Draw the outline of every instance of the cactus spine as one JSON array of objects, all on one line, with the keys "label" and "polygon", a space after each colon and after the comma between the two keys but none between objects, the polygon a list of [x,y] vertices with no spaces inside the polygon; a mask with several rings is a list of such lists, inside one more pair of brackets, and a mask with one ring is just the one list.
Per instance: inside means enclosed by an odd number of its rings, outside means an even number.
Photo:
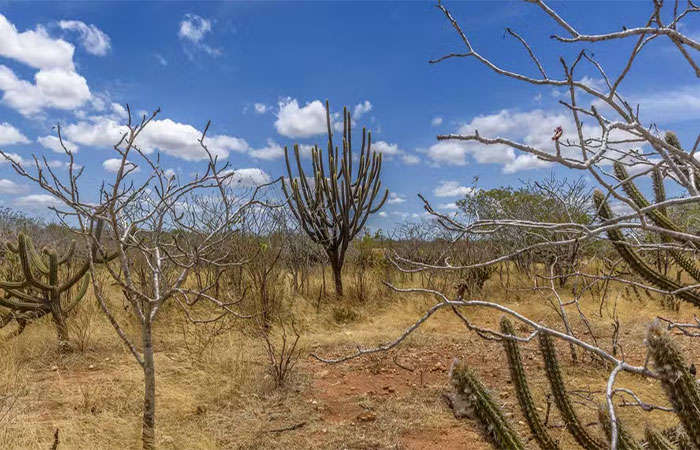
[{"label": "cactus spine", "polygon": [[564,383],[554,345],[551,336],[545,333],[539,333],[539,339],[540,349],[543,357],[546,374],[549,381],[556,405],[559,410],[564,421],[567,429],[577,442],[584,448],[588,450],[603,450],[607,448],[607,445],[587,432],[578,417],[570,400]]},{"label": "cactus spine", "polygon": [[459,395],[465,395],[477,418],[497,448],[503,450],[524,450],[525,448],[520,439],[490,394],[479,380],[476,375],[460,362],[456,362],[452,367],[450,376],[451,382],[456,389]]},{"label": "cactus spine", "polygon": [[647,427],[645,431],[645,436],[649,450],[677,450],[677,447],[672,444],[663,434],[651,428]]},{"label": "cactus spine", "polygon": [[[514,385],[517,397],[522,411],[531,430],[541,449],[546,450],[558,450],[559,446],[549,434],[539,418],[528,386],[526,374],[523,365],[517,340],[505,338],[503,343],[508,360],[511,379]],[[514,336],[515,332],[511,323],[505,315],[500,322],[501,328],[501,332],[506,335]]]},{"label": "cactus spine", "polygon": [[[666,291],[675,291],[681,289],[681,285],[655,271],[632,250],[627,244],[622,232],[618,229],[610,229],[607,233],[615,248],[620,255],[630,266],[637,273],[648,282]],[[604,220],[611,220],[613,217],[613,213],[601,191],[597,190],[593,192],[593,199],[600,217]],[[689,302],[696,306],[700,306],[700,296],[692,291],[685,290],[675,294],[680,298]]]},{"label": "cactus spine", "polygon": [[[6,244],[7,249],[19,256],[23,279],[18,281],[0,280],[0,289],[4,289],[4,294],[0,299],[0,305],[12,311],[0,321],[4,325],[14,318],[20,325],[19,333],[29,321],[50,314],[55,325],[60,351],[66,351],[70,349],[65,317],[83,298],[88,288],[89,278],[85,276],[89,268],[89,262],[85,262],[71,275],[67,275],[65,280],[60,279],[62,266],[69,264],[74,254],[76,246],[74,241],[65,253],[60,255],[53,249],[43,249],[44,257],[35,250],[32,240],[23,233],[19,233],[17,245],[10,243]],[[96,230],[97,239],[101,234],[102,222],[98,222]],[[103,260],[96,258],[96,262],[100,263],[115,258],[116,253]],[[93,258],[96,254],[96,247],[92,246]],[[77,286],[77,291],[70,295],[71,290]]]},{"label": "cactus spine", "polygon": [[700,446],[700,393],[695,378],[689,373],[684,359],[677,346],[670,337],[668,332],[664,329],[659,322],[655,321],[650,327],[647,334],[646,343],[655,368],[660,377],[660,380],[665,392],[690,440],[696,446]]},{"label": "cactus spine", "polygon": [[341,274],[347,248],[356,235],[363,229],[369,216],[377,212],[382,207],[388,196],[388,189],[380,197],[381,185],[380,177],[382,161],[382,154],[371,150],[371,134],[363,130],[357,173],[353,176],[353,158],[351,142],[351,120],[349,111],[345,107],[342,146],[342,153],[339,159],[339,148],[334,146],[329,106],[326,101],[326,112],[328,140],[327,145],[327,166],[324,166],[324,158],[322,150],[316,146],[312,150],[313,183],[309,181],[302,167],[299,146],[293,146],[298,175],[295,179],[292,171],[289,152],[285,146],[285,158],[289,180],[282,180],[282,188],[292,212],[302,228],[312,240],[323,247],[329,259],[334,275],[336,294],[342,297],[343,291]]}]

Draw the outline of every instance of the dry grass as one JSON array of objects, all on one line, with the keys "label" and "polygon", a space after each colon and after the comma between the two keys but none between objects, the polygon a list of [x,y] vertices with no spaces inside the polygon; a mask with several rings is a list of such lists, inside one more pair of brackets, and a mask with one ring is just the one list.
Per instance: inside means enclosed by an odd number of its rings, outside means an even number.
[{"label": "dry grass", "polygon": [[[168,309],[156,327],[158,420],[157,435],[161,449],[420,449],[427,448],[468,449],[488,448],[474,423],[454,419],[440,396],[447,387],[446,372],[452,357],[461,357],[476,367],[513,416],[514,423],[524,434],[528,433],[520,415],[499,344],[485,342],[467,331],[448,311],[440,312],[395,352],[327,367],[305,356],[286,390],[276,390],[266,369],[267,359],[263,348],[242,321],[219,328],[215,339],[208,339],[214,329],[191,327],[175,308]],[[0,367],[0,449],[49,449],[55,428],[60,428],[61,449],[120,449],[139,448],[142,377],[140,369],[116,337],[108,323],[87,299],[70,321],[72,337],[79,350],[63,357],[56,353],[53,326],[47,319],[29,327],[21,337],[4,343]],[[304,355],[311,351],[331,356],[350,352],[356,344],[371,345],[392,339],[434,303],[434,299],[413,295],[399,297],[374,284],[371,303],[341,305],[356,313],[358,319],[337,323],[337,302],[325,300],[317,311],[316,298],[288,298],[303,334]],[[624,332],[619,339],[628,360],[641,364],[644,358],[643,338],[647,324],[657,315],[687,319],[696,311],[684,306],[677,313],[662,309],[656,301],[620,298],[616,308]],[[579,364],[573,366],[566,346],[560,345],[560,355],[569,388],[592,394],[593,402],[582,401],[581,413],[593,420],[595,402],[600,402],[608,369],[579,353]],[[494,299],[546,323],[561,327],[556,312],[533,291],[507,292],[493,279],[485,288],[484,297]],[[544,410],[547,388],[535,343],[522,348],[534,395]],[[581,303],[604,347],[610,348],[612,301],[604,309],[603,317],[598,317],[598,300],[588,297]],[[620,408],[623,419],[639,433],[647,422],[668,426],[676,419],[671,415],[657,412],[641,414],[636,408]],[[646,402],[666,404],[657,384],[623,374],[618,384],[636,390]],[[473,310],[468,313],[479,324],[496,326],[499,316],[491,310]],[[699,356],[689,341],[679,338],[690,360]],[[587,339],[582,321],[570,312],[575,331]],[[271,431],[303,423],[299,428],[288,431]],[[568,442],[564,432],[555,429],[552,433]],[[553,411],[550,423],[560,421]],[[394,358],[411,371],[396,366]]]}]

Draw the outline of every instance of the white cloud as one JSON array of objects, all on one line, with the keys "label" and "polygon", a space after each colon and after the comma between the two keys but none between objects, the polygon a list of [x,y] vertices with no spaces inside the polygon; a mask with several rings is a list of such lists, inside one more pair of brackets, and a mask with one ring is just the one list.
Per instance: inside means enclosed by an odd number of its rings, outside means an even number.
[{"label": "white cloud", "polygon": [[644,94],[632,95],[628,100],[632,106],[640,104],[640,115],[643,120],[656,123],[671,123],[686,120],[695,120],[700,119],[700,92],[698,92],[697,86],[690,85],[666,90],[658,90]]},{"label": "white cloud", "polygon": [[[551,138],[554,128],[561,125],[565,131],[560,141],[576,140],[575,127],[570,116],[560,112],[555,113],[536,110],[525,112],[516,112],[505,109],[495,114],[479,115],[470,122],[461,126],[457,133],[462,134],[473,134],[477,129],[481,136],[508,138],[553,153],[555,145]],[[435,165],[452,165],[463,166],[469,163],[468,157],[472,158],[478,163],[493,163],[503,165],[503,173],[513,173],[523,170],[545,167],[550,164],[527,154],[519,154],[511,147],[499,144],[487,145],[472,141],[458,141],[441,141],[431,146],[427,151],[428,156]]]},{"label": "white cloud", "polygon": [[278,159],[284,157],[284,148],[269,138],[265,147],[257,149],[253,149],[248,152],[250,156],[256,159],[271,160]]},{"label": "white cloud", "polygon": [[[111,158],[103,161],[102,165],[105,171],[116,174],[119,170],[122,162],[121,158]],[[132,162],[127,160],[125,163],[125,171],[131,170],[131,174],[132,173],[140,172],[140,168],[136,164]]]},{"label": "white cloud", "polygon": [[20,193],[26,191],[26,186],[20,185],[19,184],[7,179],[0,179],[0,194],[12,195]]},{"label": "white cloud", "polygon": [[278,106],[277,119],[275,122],[275,127],[278,133],[284,136],[294,138],[303,138],[326,133],[327,131],[326,112],[325,107],[321,101],[316,100],[300,108],[297,99],[288,98],[279,102]]},{"label": "white cloud", "polygon": [[386,212],[382,211],[381,210],[378,214],[379,217],[383,217],[384,218],[388,216],[388,214]]},{"label": "white cloud", "polygon": [[22,206],[36,207],[39,206],[57,206],[62,204],[59,200],[48,194],[32,194],[16,198],[15,204]]},{"label": "white cloud", "polygon": [[82,105],[92,97],[85,78],[75,72],[59,68],[39,70],[34,76],[35,84],[19,79],[11,69],[4,65],[0,65],[0,90],[5,91],[2,98],[4,102],[24,115],[28,115],[38,112],[44,108],[73,109]]},{"label": "white cloud", "polygon": [[402,160],[405,164],[410,165],[414,165],[419,163],[421,159],[417,156],[410,154],[405,153],[401,157]]},{"label": "white cloud", "polygon": [[474,190],[470,187],[464,186],[459,184],[459,182],[451,180],[441,181],[438,186],[433,189],[433,194],[437,197],[463,197],[469,194]]},{"label": "white cloud", "polygon": [[434,126],[440,126],[443,122],[443,118],[441,117],[434,117],[431,122],[431,125]]},{"label": "white cloud", "polygon": [[405,196],[391,192],[388,197],[387,202],[389,204],[398,204],[406,202]]},{"label": "white cloud", "polygon": [[195,14],[186,13],[182,22],[181,20],[178,36],[182,39],[186,39],[192,41],[193,43],[197,43],[201,41],[207,33],[211,31],[211,21],[210,21]]},{"label": "white cloud", "polygon": [[[37,142],[44,147],[53,151],[57,153],[64,153],[64,149],[61,145],[59,138],[55,136],[48,135],[41,137],[37,138]],[[78,146],[71,142],[63,138],[63,143],[67,150],[71,152],[77,152]]]},{"label": "white cloud", "polygon": [[268,174],[262,170],[257,168],[243,168],[234,170],[230,178],[230,184],[234,187],[242,186],[245,187],[256,187],[270,182],[271,180]]},{"label": "white cloud", "polygon": [[370,101],[369,100],[365,100],[364,102],[358,104],[354,107],[353,114],[353,119],[360,119],[363,115],[372,110],[372,105]]},{"label": "white cloud", "polygon": [[81,45],[85,48],[88,53],[98,56],[103,56],[107,54],[111,47],[110,38],[95,25],[88,25],[82,21],[72,20],[67,21],[60,21],[59,26],[64,30],[76,31],[79,35]]},{"label": "white cloud", "polygon": [[[5,155],[9,156],[13,161],[22,165],[25,165],[28,161],[23,158],[22,157],[22,156],[16,153],[12,153],[6,152]],[[9,162],[4,156],[0,156],[0,165],[4,164]]]},{"label": "white cloud", "polygon": [[221,50],[204,44],[203,40],[206,35],[212,31],[211,21],[195,14],[187,13],[184,17],[180,24],[178,35],[182,40],[190,45],[190,47],[185,47],[185,52],[190,59],[195,58],[194,50],[198,50],[203,51],[211,56],[215,57],[221,55]]},{"label": "white cloud", "polygon": [[457,203],[451,202],[453,203],[448,203],[440,204],[438,207],[438,209],[445,210],[454,210],[458,209],[458,206],[455,204]]},{"label": "white cloud", "polygon": [[74,46],[66,41],[50,37],[44,28],[39,26],[34,30],[28,30],[21,33],[0,13],[0,56],[12,59],[38,70],[34,75],[34,83],[21,79],[8,66],[0,65],[0,91],[3,91],[2,101],[7,105],[25,115],[35,114],[45,108],[76,109],[92,97],[85,78],[77,73],[73,62]]},{"label": "white cloud", "polygon": [[389,155],[389,157],[401,154],[402,152],[398,147],[398,145],[393,143],[388,143],[384,141],[378,141],[372,143],[371,149],[378,152],[383,154],[385,157]]},{"label": "white cloud", "polygon": [[0,146],[4,146],[16,144],[28,143],[29,139],[25,136],[16,128],[7,122],[2,122],[4,123],[0,123]]},{"label": "white cloud", "polygon": [[0,56],[15,60],[36,69],[61,69],[70,71],[74,70],[73,59],[74,49],[73,45],[63,40],[51,38],[43,27],[39,26],[34,30],[28,30],[20,33],[13,24],[8,21],[4,15],[0,14]]},{"label": "white cloud", "polygon": [[256,114],[263,114],[267,112],[271,108],[267,105],[262,103],[255,103],[254,105],[254,109]]},{"label": "white cloud", "polygon": [[[208,157],[198,141],[201,137],[201,132],[191,125],[175,122],[170,119],[152,120],[137,139],[136,143],[144,152],[149,153],[160,151],[165,154],[188,161],[202,160]],[[97,147],[111,147],[116,144],[124,133],[128,132],[128,128],[120,123],[112,116],[98,116],[90,120],[68,125],[64,129],[64,134],[70,141],[84,146]],[[212,135],[207,136],[204,143],[212,154],[221,158],[227,158],[230,152],[245,152],[250,148],[244,139],[226,135]]]}]

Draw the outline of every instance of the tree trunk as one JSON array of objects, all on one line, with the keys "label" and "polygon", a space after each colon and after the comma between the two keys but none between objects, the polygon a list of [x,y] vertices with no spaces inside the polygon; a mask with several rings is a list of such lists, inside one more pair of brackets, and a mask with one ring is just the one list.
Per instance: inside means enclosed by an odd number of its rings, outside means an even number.
[{"label": "tree trunk", "polygon": [[61,308],[60,301],[60,296],[56,297],[52,296],[50,303],[50,309],[53,321],[55,325],[58,339],[58,348],[60,353],[67,353],[71,350],[65,317]]},{"label": "tree trunk", "polygon": [[332,261],[331,263],[333,274],[335,285],[335,290],[337,297],[343,297],[342,273],[342,265],[336,262],[337,261]]},{"label": "tree trunk", "polygon": [[155,404],[155,371],[154,356],[152,340],[152,331],[150,321],[147,319],[142,331],[143,347],[144,398],[142,437],[143,450],[155,450],[156,446],[155,437],[155,417],[156,413]]}]

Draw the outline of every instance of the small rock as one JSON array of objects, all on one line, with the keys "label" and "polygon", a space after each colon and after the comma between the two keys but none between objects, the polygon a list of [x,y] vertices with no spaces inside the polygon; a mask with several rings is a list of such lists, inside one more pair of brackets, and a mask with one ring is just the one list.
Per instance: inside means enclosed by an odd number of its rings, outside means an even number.
[{"label": "small rock", "polygon": [[356,417],[359,422],[372,422],[376,420],[376,415],[370,412],[363,412],[359,414]]},{"label": "small rock", "polygon": [[95,366],[91,364],[88,366],[89,371],[90,370],[94,370],[95,368]]},{"label": "small rock", "polygon": [[58,366],[54,365],[55,366],[51,366],[50,370],[53,371],[58,371]]}]

